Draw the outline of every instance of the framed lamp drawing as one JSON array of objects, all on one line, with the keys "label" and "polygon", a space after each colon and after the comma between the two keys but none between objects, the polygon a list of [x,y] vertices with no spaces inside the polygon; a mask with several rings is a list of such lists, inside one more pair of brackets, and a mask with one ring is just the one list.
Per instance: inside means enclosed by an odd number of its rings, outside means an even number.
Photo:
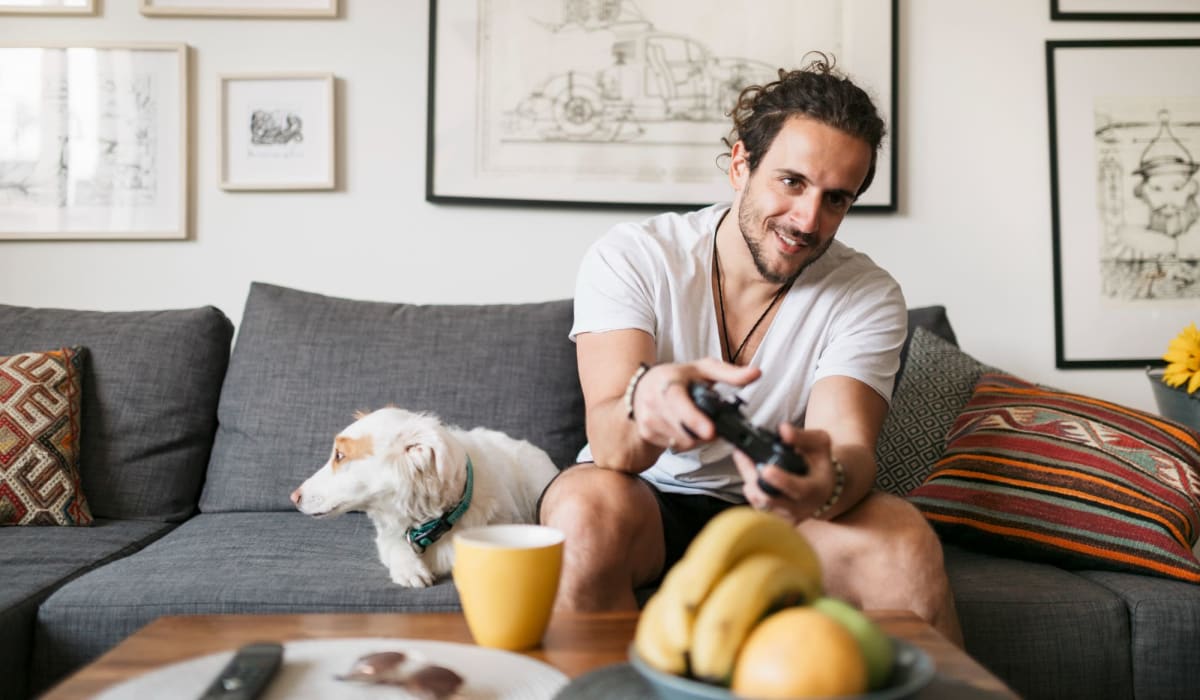
[{"label": "framed lamp drawing", "polygon": [[52,14],[75,15],[89,15],[95,13],[95,0],[0,0],[0,14]]},{"label": "framed lamp drawing", "polygon": [[220,141],[220,187],[227,190],[312,190],[333,189],[335,185],[335,154],[334,75],[326,73],[265,73],[260,74],[226,75],[220,77],[221,136]]},{"label": "framed lamp drawing", "polygon": [[1057,367],[1066,368],[1139,367],[1157,363],[1169,340],[1195,318],[1200,305],[1200,186],[1200,80],[1200,40],[1146,40],[1048,41],[1046,47],[1049,117]]},{"label": "framed lamp drawing", "polygon": [[1200,21],[1200,1],[1196,0],[1051,0],[1051,19],[1056,20],[1115,21]]},{"label": "framed lamp drawing", "polygon": [[430,0],[426,199],[433,202],[608,207],[691,208],[730,198],[723,138],[730,134],[728,115],[742,87],[776,80],[780,68],[794,69],[809,63],[812,50],[825,53],[872,96],[887,124],[889,136],[879,157],[874,183],[855,206],[855,210],[896,210],[896,0],[756,0],[730,12],[728,0],[626,0],[619,2],[565,2],[561,0],[479,0],[470,2]]},{"label": "framed lamp drawing", "polygon": [[187,47],[181,44],[89,45],[0,45],[0,239],[186,239],[187,205]]},{"label": "framed lamp drawing", "polygon": [[183,16],[270,17],[327,18],[336,17],[338,12],[338,0],[140,0],[140,10],[143,15],[152,16]]}]

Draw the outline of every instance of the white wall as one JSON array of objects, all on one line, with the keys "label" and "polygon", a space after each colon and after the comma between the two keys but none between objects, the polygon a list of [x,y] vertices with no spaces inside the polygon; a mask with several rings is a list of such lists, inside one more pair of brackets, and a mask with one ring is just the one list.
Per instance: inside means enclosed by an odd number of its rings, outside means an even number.
[{"label": "white wall", "polygon": [[[134,0],[103,0],[100,15],[87,18],[0,16],[0,42],[35,40],[178,41],[192,46],[193,150],[192,239],[180,242],[0,242],[0,303],[114,310],[216,305],[238,322],[249,282],[259,280],[352,298],[429,303],[525,302],[571,296],[577,261],[590,243],[614,222],[646,216],[646,212],[593,211],[435,206],[423,201],[428,6],[425,0],[342,0],[342,17],[336,20],[172,19],[142,17]],[[900,89],[900,211],[892,215],[858,215],[843,224],[842,239],[870,253],[902,282],[910,305],[945,303],[964,348],[980,359],[1027,378],[1145,408],[1153,408],[1150,388],[1140,370],[1055,371],[1044,41],[1051,38],[1200,37],[1198,24],[1050,22],[1047,0],[901,0]],[[276,70],[332,71],[339,79],[339,189],[320,193],[229,193],[217,188],[217,74]]]}]

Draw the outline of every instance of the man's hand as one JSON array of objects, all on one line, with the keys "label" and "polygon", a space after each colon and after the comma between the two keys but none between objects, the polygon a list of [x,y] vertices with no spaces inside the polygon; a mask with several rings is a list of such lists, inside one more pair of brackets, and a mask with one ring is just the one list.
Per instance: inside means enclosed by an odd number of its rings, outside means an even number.
[{"label": "man's hand", "polygon": [[750,383],[762,375],[758,368],[737,366],[710,358],[706,358],[693,363],[656,365],[646,372],[634,393],[633,408],[638,437],[644,441],[667,449],[686,451],[713,440],[716,436],[712,421],[696,407],[688,391],[688,384],[693,381],[706,383],[721,382],[740,387]]},{"label": "man's hand", "polygon": [[[757,509],[775,513],[794,523],[798,523],[811,517],[829,498],[835,487],[836,478],[829,434],[823,430],[804,430],[786,422],[779,425],[779,434],[782,441],[795,449],[809,465],[809,474],[796,475],[774,465],[765,467],[760,471],[754,461],[740,451],[735,450],[733,457],[743,481],[743,493],[748,503]],[[780,493],[776,496],[768,495],[758,484],[760,477]]]},{"label": "man's hand", "polygon": [[580,379],[586,405],[587,433],[593,458],[598,466],[637,474],[653,464],[665,449],[685,450],[714,439],[714,429],[708,418],[695,407],[687,390],[687,382],[694,380],[708,382],[720,381],[742,387],[760,376],[760,370],[728,364],[715,359],[706,359],[691,363],[654,365],[641,376],[633,395],[633,421],[623,397],[640,361],[652,365],[656,356],[653,336],[639,330],[618,330],[599,333],[580,334],[576,339]]}]

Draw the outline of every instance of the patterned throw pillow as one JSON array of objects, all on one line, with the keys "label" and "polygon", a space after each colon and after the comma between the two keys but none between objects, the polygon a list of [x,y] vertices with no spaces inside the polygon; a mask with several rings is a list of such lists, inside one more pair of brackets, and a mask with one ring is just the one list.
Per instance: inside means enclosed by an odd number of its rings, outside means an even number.
[{"label": "patterned throw pillow", "polygon": [[82,370],[87,349],[77,347],[45,352],[24,353],[0,358],[0,525],[91,525],[93,517],[82,491],[78,464],[80,441],[80,421]]},{"label": "patterned throw pillow", "polygon": [[926,482],[909,496],[946,540],[1004,555],[1047,561],[1064,567],[1128,571],[1200,583],[1200,563],[1191,550],[1200,528],[1200,433],[1155,415],[1089,397],[1047,389],[1003,374],[986,374],[952,428],[945,453]]},{"label": "patterned throw pillow", "polygon": [[971,395],[975,385],[981,375],[995,369],[977,361],[954,345],[922,327],[915,327],[903,371],[892,398],[891,407],[880,433],[876,455],[878,466],[876,487],[901,497],[922,484],[943,452],[947,433]]}]

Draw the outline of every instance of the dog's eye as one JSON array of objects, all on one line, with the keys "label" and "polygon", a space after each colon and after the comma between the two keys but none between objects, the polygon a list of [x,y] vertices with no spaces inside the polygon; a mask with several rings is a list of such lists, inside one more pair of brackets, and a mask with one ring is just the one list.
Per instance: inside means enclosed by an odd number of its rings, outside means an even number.
[{"label": "dog's eye", "polygon": [[342,462],[345,458],[344,452],[339,451],[335,451],[334,456],[334,463],[338,463]]}]

